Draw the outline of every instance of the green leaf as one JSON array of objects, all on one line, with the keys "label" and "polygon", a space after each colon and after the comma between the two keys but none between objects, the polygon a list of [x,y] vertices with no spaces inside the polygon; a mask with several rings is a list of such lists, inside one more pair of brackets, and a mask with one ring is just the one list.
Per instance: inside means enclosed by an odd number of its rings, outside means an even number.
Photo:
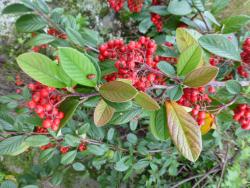
[{"label": "green leaf", "polygon": [[190,87],[199,87],[203,86],[207,84],[214,79],[215,79],[218,73],[219,69],[217,67],[211,66],[203,66],[191,72],[186,76],[184,80],[184,84]]},{"label": "green leaf", "polygon": [[167,75],[172,76],[176,74],[174,67],[170,64],[166,62],[162,61],[160,61],[157,65],[157,66],[161,71]]},{"label": "green leaf", "polygon": [[55,148],[49,148],[49,149],[42,151],[39,157],[39,159],[42,163],[46,163],[48,161],[55,155],[55,150],[56,152]]},{"label": "green leaf", "polygon": [[22,32],[33,32],[44,28],[45,26],[46,28],[46,22],[39,16],[32,14],[27,14],[20,17],[16,20],[16,27],[17,31]]},{"label": "green leaf", "polygon": [[162,106],[160,110],[152,112],[150,116],[150,130],[154,137],[159,140],[167,140],[169,137],[169,135],[167,127],[166,110],[165,106]]},{"label": "green leaf", "polygon": [[140,115],[142,112],[141,108],[135,107],[131,107],[133,108],[123,111],[121,111],[114,113],[113,117],[109,123],[112,124],[117,125],[124,124],[129,122],[134,118]]},{"label": "green leaf", "polygon": [[169,15],[169,13],[167,9],[167,6],[157,5],[155,6],[153,6],[149,7],[149,11],[160,15],[163,16]]},{"label": "green leaf", "polygon": [[12,181],[8,180],[7,180],[3,182],[2,181],[0,188],[17,188],[17,184]]},{"label": "green leaf", "polygon": [[31,136],[25,139],[25,143],[29,146],[34,147],[39,147],[45,145],[47,145],[50,141],[50,140],[47,136],[41,135],[34,135],[32,136]]},{"label": "green leaf", "polygon": [[129,123],[130,129],[131,131],[135,131],[138,125],[138,120],[131,120]]},{"label": "green leaf", "polygon": [[205,11],[205,8],[203,4],[202,0],[192,0],[193,4],[194,7],[200,11],[203,12]]},{"label": "green leaf", "polygon": [[215,1],[213,2],[211,11],[213,14],[217,14],[222,11],[225,10],[226,6],[228,6],[228,4],[232,1],[228,0],[218,0],[220,1]]},{"label": "green leaf", "polygon": [[137,143],[137,139],[138,140],[136,135],[131,133],[130,132],[127,136],[127,138],[128,142],[129,142],[134,145]]},{"label": "green leaf", "polygon": [[77,31],[71,28],[66,28],[66,32],[69,39],[70,40],[75,44],[80,45],[78,46],[84,47],[86,43],[87,42],[83,39],[81,34]]},{"label": "green leaf", "polygon": [[80,101],[76,99],[73,98],[69,98],[65,100],[60,104],[59,109],[61,111],[64,113],[64,118],[62,119],[60,123],[60,127],[64,127],[70,119],[71,119],[80,103]]},{"label": "green leaf", "polygon": [[235,15],[237,16],[232,16],[223,20],[222,22],[223,26],[223,33],[227,33],[225,34],[236,32],[238,31],[249,23],[250,19],[250,16],[244,15]]},{"label": "green leaf", "polygon": [[69,134],[66,134],[65,137],[65,141],[69,146],[76,147],[80,144],[81,141],[80,138],[77,137]]},{"label": "green leaf", "polygon": [[50,43],[54,41],[55,40],[57,39],[54,37],[54,36],[46,34],[38,34],[38,35],[31,39],[27,44],[31,46],[37,46]]},{"label": "green leaf", "polygon": [[141,21],[139,25],[139,31],[144,34],[146,33],[153,24],[150,17],[147,17]]},{"label": "green leaf", "polygon": [[7,6],[2,10],[2,14],[14,14],[25,13],[30,12],[33,10],[27,7],[23,4],[19,3],[14,3],[12,4],[11,4]]},{"label": "green leaf", "polygon": [[61,159],[61,164],[66,165],[67,165],[73,162],[77,154],[77,150],[72,150],[74,151],[71,151],[63,155]]},{"label": "green leaf", "polygon": [[84,171],[86,169],[84,165],[82,163],[78,162],[75,163],[74,162],[72,166],[74,170],[79,171]]},{"label": "green leaf", "polygon": [[141,170],[147,167],[150,163],[150,161],[144,159],[142,159],[138,161],[133,165],[134,166],[132,167],[136,170]]},{"label": "green leaf", "polygon": [[107,140],[111,141],[113,138],[115,130],[114,128],[110,128],[107,134]]},{"label": "green leaf", "polygon": [[17,147],[15,151],[8,155],[12,156],[16,156],[26,151],[29,147],[24,141],[22,144]]},{"label": "green leaf", "polygon": [[101,146],[97,145],[89,145],[88,147],[88,151],[93,154],[97,156],[101,156],[105,154],[105,152],[109,151],[108,150],[108,147],[105,145],[99,145]]},{"label": "green leaf", "polygon": [[239,94],[241,92],[242,88],[242,87],[238,81],[234,80],[230,80],[228,81],[227,81],[225,86],[228,92],[232,94]]},{"label": "green leaf", "polygon": [[103,126],[109,122],[112,118],[114,113],[115,113],[115,109],[112,107],[108,105],[107,104],[104,100],[100,100],[100,101],[96,107],[94,113],[94,121],[97,126]]},{"label": "green leaf", "polygon": [[36,6],[37,10],[38,9],[45,14],[49,14],[49,8],[45,1],[46,0],[37,0],[33,2],[34,6]]},{"label": "green leaf", "polygon": [[147,94],[143,92],[139,91],[135,98],[135,102],[141,106],[143,108],[147,110],[152,110],[152,111],[160,109],[160,107],[158,103],[150,96]]},{"label": "green leaf", "polygon": [[201,34],[194,30],[186,29],[182,28],[178,28],[176,31],[176,40],[177,46],[180,52],[182,52],[187,49],[191,46],[197,44],[198,44],[198,40],[201,36]]},{"label": "green leaf", "polygon": [[238,51],[236,46],[234,46],[234,44],[224,36],[223,35],[215,34],[209,34],[211,35],[206,35],[201,37],[199,40],[200,45],[205,49],[210,52],[221,57],[227,58],[230,59],[237,61],[241,61],[240,52]]},{"label": "green leaf", "polygon": [[195,69],[200,65],[201,65],[202,61],[202,57],[203,55],[202,50],[198,45],[194,44],[195,45],[191,45],[189,48],[182,52],[178,60],[178,62],[176,66],[177,68],[177,74],[181,76],[183,76],[187,74]]},{"label": "green leaf", "polygon": [[174,102],[166,102],[167,119],[169,131],[171,137],[173,141],[177,148],[184,157],[193,162],[195,162],[198,158],[201,152],[202,148],[202,141],[200,128],[197,124],[197,123],[189,113],[187,113],[185,109],[181,106]]},{"label": "green leaf", "polygon": [[30,52],[21,55],[17,57],[17,60],[18,64],[22,70],[32,78],[37,81],[45,85],[52,87],[59,88],[63,88],[68,86],[64,83],[63,78],[61,78],[58,72],[59,72],[59,66],[47,57],[41,54],[32,52]]},{"label": "green leaf", "polygon": [[75,81],[80,84],[83,85],[91,87],[95,87],[97,82],[97,72],[94,65],[93,64],[85,55],[76,50],[72,48],[66,47],[62,48],[59,48],[59,56],[62,67],[66,74]]},{"label": "green leaf", "polygon": [[132,99],[137,95],[137,91],[134,87],[127,83],[120,81],[111,81],[113,82],[108,82],[103,84],[100,88],[99,91],[102,97],[112,102],[124,102],[128,101]]},{"label": "green leaf", "polygon": [[105,99],[104,100],[108,105],[112,107],[117,111],[123,111],[128,109],[132,107],[133,103],[132,101],[123,102],[121,103],[117,103],[111,102]]},{"label": "green leaf", "polygon": [[171,99],[169,100],[176,101],[177,101],[182,97],[183,93],[183,89],[181,85],[178,85],[172,88],[167,90],[166,92],[167,96]]},{"label": "green leaf", "polygon": [[220,24],[216,19],[212,13],[208,11],[205,11],[204,13],[204,17],[208,19],[210,21],[218,26],[220,26]]},{"label": "green leaf", "polygon": [[185,0],[170,0],[170,2],[168,6],[168,9],[169,13],[173,14],[174,15],[183,16],[191,13],[192,12],[192,8],[189,3]]},{"label": "green leaf", "polygon": [[115,167],[114,166],[115,170],[116,170],[120,172],[124,172],[124,171],[128,170],[129,166],[125,164],[124,159],[126,158],[122,158],[120,161],[116,162]]},{"label": "green leaf", "polygon": [[23,136],[15,136],[8,138],[0,142],[0,155],[9,155],[15,152],[16,152],[16,150],[20,147],[23,142],[25,137]]}]

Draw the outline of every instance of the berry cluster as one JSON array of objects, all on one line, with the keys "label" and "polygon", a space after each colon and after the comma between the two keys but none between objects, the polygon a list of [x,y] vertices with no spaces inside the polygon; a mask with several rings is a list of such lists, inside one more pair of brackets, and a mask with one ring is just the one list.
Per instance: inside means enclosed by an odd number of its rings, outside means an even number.
[{"label": "berry cluster", "polygon": [[103,44],[99,47],[100,54],[99,55],[99,60],[102,61],[109,60],[107,59],[116,61],[115,66],[118,71],[109,75],[105,76],[106,81],[112,81],[118,78],[123,78],[132,80],[133,85],[140,90],[143,91],[149,87],[154,84],[164,84],[164,80],[163,76],[155,73],[157,63],[153,58],[157,47],[156,42],[147,37],[141,36],[138,41],[131,41],[126,45],[123,40],[119,39],[111,40],[107,43]]},{"label": "berry cluster", "polygon": [[49,143],[48,144],[40,147],[40,150],[46,150],[50,148],[54,148],[55,146],[55,144]]},{"label": "berry cluster", "polygon": [[48,130],[45,128],[41,126],[36,126],[34,132],[42,134],[47,133],[48,133]]},{"label": "berry cluster", "polygon": [[[205,87],[201,87],[197,88],[186,88],[184,89],[184,93],[180,100],[178,102],[179,104],[185,106],[193,108],[191,113],[193,117],[197,120],[198,125],[202,126],[205,122],[206,114],[205,109],[206,111],[206,105],[211,103],[212,101],[206,92],[206,88]],[[208,92],[211,93],[211,94],[216,92],[215,88],[211,86],[208,87]]]},{"label": "berry cluster", "polygon": [[243,62],[243,64],[239,67],[238,68],[238,72],[242,77],[247,78],[249,77],[249,75],[247,71],[248,70],[250,69],[250,37],[249,37],[244,41],[243,46],[243,52],[241,54],[241,58]]},{"label": "berry cluster", "polygon": [[[136,13],[140,12],[143,6],[144,0],[127,0],[128,5],[128,9],[129,8],[131,12],[135,12]],[[125,2],[125,0],[108,0],[108,3],[111,8],[114,9],[115,12],[119,12],[122,7],[124,6]]]},{"label": "berry cluster", "polygon": [[[62,33],[59,31],[53,28],[49,28],[47,31],[47,34],[54,36],[57,38],[66,40],[67,39],[67,35],[63,33]],[[35,52],[38,52],[42,49],[46,49],[48,46],[48,44],[44,44],[39,46],[35,46],[31,49]],[[37,35],[34,33],[32,33],[32,36],[34,37]]]},{"label": "berry cluster", "polygon": [[[177,62],[177,58],[173,57],[169,57],[159,56],[155,56],[154,61],[157,63],[161,61],[165,61],[171,64],[176,64]],[[167,42],[165,42],[164,45],[171,49],[173,49],[173,45],[174,47],[173,43]]]},{"label": "berry cluster", "polygon": [[125,0],[108,0],[109,6],[113,9],[114,9],[115,12],[119,12],[120,10],[123,6],[125,2]]},{"label": "berry cluster", "polygon": [[43,121],[42,126],[45,128],[50,128],[55,131],[58,130],[61,119],[64,117],[64,113],[59,111],[57,107],[57,103],[61,100],[61,97],[54,88],[51,88],[43,85],[39,83],[35,83],[34,85],[33,83],[28,86],[32,93],[32,100],[28,102],[28,107],[37,113],[37,114]]},{"label": "berry cluster", "polygon": [[131,12],[136,12],[136,13],[140,12],[143,6],[144,0],[127,0],[128,6]]},{"label": "berry cluster", "polygon": [[63,154],[67,153],[69,151],[70,147],[68,146],[61,146],[60,148],[60,152]]},{"label": "berry cluster", "polygon": [[237,106],[235,110],[234,108],[234,120],[238,121],[241,125],[242,129],[249,130],[250,130],[250,105],[245,104],[241,104]]},{"label": "berry cluster", "polygon": [[59,31],[53,28],[49,28],[47,31],[47,34],[54,36],[57,38],[66,40],[67,39],[67,35],[63,33],[62,33]]},{"label": "berry cluster", "polygon": [[213,55],[213,56],[210,57],[209,61],[212,66],[216,66],[220,64],[224,59],[218,56]]},{"label": "berry cluster", "polygon": [[[156,27],[158,32],[162,32],[163,28],[163,22],[162,18],[159,14],[153,13],[151,13],[151,20]],[[159,5],[162,3],[158,0],[152,0],[152,5]]]}]

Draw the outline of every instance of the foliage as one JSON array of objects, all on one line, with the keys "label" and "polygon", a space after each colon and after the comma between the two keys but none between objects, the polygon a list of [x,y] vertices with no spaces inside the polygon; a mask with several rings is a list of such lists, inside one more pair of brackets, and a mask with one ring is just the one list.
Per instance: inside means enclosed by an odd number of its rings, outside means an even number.
[{"label": "foliage", "polygon": [[[202,0],[184,1],[171,0],[164,2],[151,0],[139,1],[128,0],[128,6],[121,10],[123,4],[113,4],[118,2],[109,1],[110,5],[122,19],[127,16],[134,20],[132,24],[139,27],[135,30],[136,36],[144,34],[149,37],[138,37],[138,41],[114,39],[104,43],[105,38],[81,22],[79,17],[68,15],[60,8],[51,9],[45,1],[20,0],[20,3],[8,5],[1,13],[19,15],[15,24],[17,32],[31,33],[33,36],[27,44],[34,52],[26,52],[15,58],[19,67],[36,82],[20,88],[21,92],[0,97],[0,155],[4,157],[24,154],[33,156],[33,152],[39,152],[37,168],[31,169],[28,176],[11,179],[5,173],[0,178],[1,187],[37,187],[41,179],[50,181],[54,185],[60,185],[71,171],[96,180],[104,187],[116,187],[124,184],[141,187],[181,187],[184,183],[185,187],[199,186],[203,182],[209,186],[240,187],[249,185],[250,172],[240,171],[242,166],[249,166],[249,124],[250,120],[249,93],[249,80],[247,74],[249,70],[250,39],[246,36],[240,37],[240,30],[249,22],[249,16],[243,15],[230,17],[220,23],[216,16],[228,1],[214,2],[211,8]],[[28,180],[31,175],[35,181]],[[182,99],[192,99],[187,102]],[[215,67],[214,61],[218,62]]]}]

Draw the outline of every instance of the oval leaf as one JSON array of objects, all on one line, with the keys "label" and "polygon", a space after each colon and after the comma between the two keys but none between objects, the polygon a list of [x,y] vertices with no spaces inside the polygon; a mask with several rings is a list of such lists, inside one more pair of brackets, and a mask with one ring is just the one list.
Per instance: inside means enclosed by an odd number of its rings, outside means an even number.
[{"label": "oval leaf", "polygon": [[167,120],[170,135],[173,141],[177,148],[184,157],[193,162],[197,160],[201,152],[202,148],[202,143],[200,127],[197,124],[197,123],[189,113],[187,113],[185,109],[181,106],[174,102],[166,102]]},{"label": "oval leaf", "polygon": [[33,135],[35,136],[31,136],[26,139],[25,142],[28,146],[35,147],[39,147],[47,144],[51,141],[50,140],[47,136],[41,135]]},{"label": "oval leaf", "polygon": [[199,68],[191,72],[186,76],[184,80],[184,84],[190,87],[199,87],[203,86],[207,84],[214,79],[215,79],[218,73],[219,69],[217,67],[211,66],[206,66]]},{"label": "oval leaf", "polygon": [[107,104],[104,100],[101,100],[96,107],[94,113],[94,121],[97,126],[103,126],[109,122],[112,118],[115,111],[115,109],[108,105]]},{"label": "oval leaf", "polygon": [[15,152],[16,152],[16,151],[22,144],[25,137],[21,136],[13,136],[15,137],[11,137],[4,140],[0,142],[0,155],[9,155]]},{"label": "oval leaf", "polygon": [[15,24],[16,26],[17,31],[22,32],[33,32],[41,29],[45,27],[46,26],[46,22],[39,16],[32,14],[27,14],[18,18]]},{"label": "oval leaf", "polygon": [[210,52],[221,57],[227,58],[230,59],[237,61],[241,61],[240,53],[236,46],[229,40],[226,37],[226,36],[215,34],[209,34],[211,35],[206,35],[201,37],[199,40],[200,45],[205,49]]},{"label": "oval leaf", "polygon": [[15,3],[11,4],[7,6],[2,10],[2,14],[13,14],[24,13],[31,12],[32,10],[24,5],[25,4],[18,3]]},{"label": "oval leaf", "polygon": [[202,62],[202,50],[197,44],[193,44],[195,45],[192,45],[184,51],[181,54],[178,60],[178,62],[176,66],[177,68],[177,74],[181,76],[183,76],[190,72],[199,66]]},{"label": "oval leaf", "polygon": [[147,110],[156,110],[160,109],[160,107],[158,103],[150,96],[145,93],[140,91],[136,96],[135,98],[135,102],[138,104],[143,108]]},{"label": "oval leaf", "polygon": [[244,15],[235,15],[237,16],[232,16],[222,21],[223,26],[224,25],[223,29],[223,33],[226,33],[227,34],[239,31],[241,28],[248,24],[250,20],[250,16]]},{"label": "oval leaf", "polygon": [[154,137],[159,140],[167,140],[169,137],[169,132],[167,127],[166,110],[165,106],[162,106],[160,110],[152,112],[150,116],[150,130]]},{"label": "oval leaf", "polygon": [[228,92],[232,94],[239,94],[241,91],[242,87],[238,81],[234,80],[231,80],[227,81],[225,86]]},{"label": "oval leaf", "polygon": [[87,86],[92,87],[96,86],[97,80],[97,72],[94,65],[93,64],[85,55],[76,50],[72,48],[66,47],[62,48],[59,48],[59,53],[60,65],[61,63],[63,69],[67,75],[79,84]]},{"label": "oval leaf", "polygon": [[99,90],[100,94],[106,99],[112,102],[124,102],[128,101],[132,99],[137,95],[137,91],[134,87],[129,84],[122,81],[111,81],[113,82],[108,82],[102,85]]},{"label": "oval leaf", "polygon": [[31,46],[37,46],[45,44],[47,44],[54,41],[55,40],[57,39],[54,37],[54,36],[46,34],[38,34],[38,35],[31,39],[27,44]]},{"label": "oval leaf", "polygon": [[192,45],[197,44],[198,44],[198,39],[200,38],[201,34],[194,30],[186,29],[182,28],[178,28],[176,31],[176,40],[177,46],[180,52],[182,52]]},{"label": "oval leaf", "polygon": [[189,3],[185,0],[171,0],[168,6],[168,10],[171,14],[181,16],[186,15],[192,12],[192,8]]},{"label": "oval leaf", "polygon": [[62,156],[61,161],[62,164],[67,165],[73,162],[77,154],[77,152],[78,151],[75,150],[71,151]]},{"label": "oval leaf", "polygon": [[58,88],[62,88],[67,87],[63,80],[59,75],[59,66],[47,57],[41,54],[32,52],[29,52],[18,56],[17,60],[18,64],[22,70],[32,78],[37,81],[45,85],[52,87]]}]

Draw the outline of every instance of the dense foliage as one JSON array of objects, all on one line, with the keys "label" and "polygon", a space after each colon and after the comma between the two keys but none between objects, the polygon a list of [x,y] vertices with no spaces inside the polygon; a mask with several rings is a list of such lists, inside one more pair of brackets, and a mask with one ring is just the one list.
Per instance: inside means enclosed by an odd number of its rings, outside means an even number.
[{"label": "dense foliage", "polygon": [[[172,0],[168,1],[156,0],[108,0],[109,11],[130,22],[133,29],[120,38],[114,37],[110,38],[93,30],[88,24],[85,16],[75,16],[66,14],[62,8],[50,8],[44,0],[21,0],[20,3],[9,4],[1,13],[18,15],[15,25],[18,32],[30,34],[30,40],[26,43],[30,48],[29,52],[19,54],[16,60],[21,70],[33,79],[30,84],[25,84],[21,77],[16,77],[17,93],[0,97],[0,154],[4,159],[8,157],[27,154],[37,161],[35,166],[27,174],[16,179],[0,174],[1,188],[10,187],[38,187],[40,181],[49,181],[54,185],[61,185],[64,177],[71,173],[72,169],[81,174],[83,178],[89,177],[99,182],[102,187],[118,187],[122,185],[141,187],[200,187],[204,184],[211,187],[249,187],[250,170],[246,169],[249,164],[250,150],[249,144],[250,116],[250,89],[249,85],[250,57],[250,33],[241,34],[244,27],[250,19],[247,15],[233,16],[221,21],[217,21],[217,14],[228,4],[226,0],[212,2],[199,0]],[[230,165],[226,171],[226,165]]]}]

